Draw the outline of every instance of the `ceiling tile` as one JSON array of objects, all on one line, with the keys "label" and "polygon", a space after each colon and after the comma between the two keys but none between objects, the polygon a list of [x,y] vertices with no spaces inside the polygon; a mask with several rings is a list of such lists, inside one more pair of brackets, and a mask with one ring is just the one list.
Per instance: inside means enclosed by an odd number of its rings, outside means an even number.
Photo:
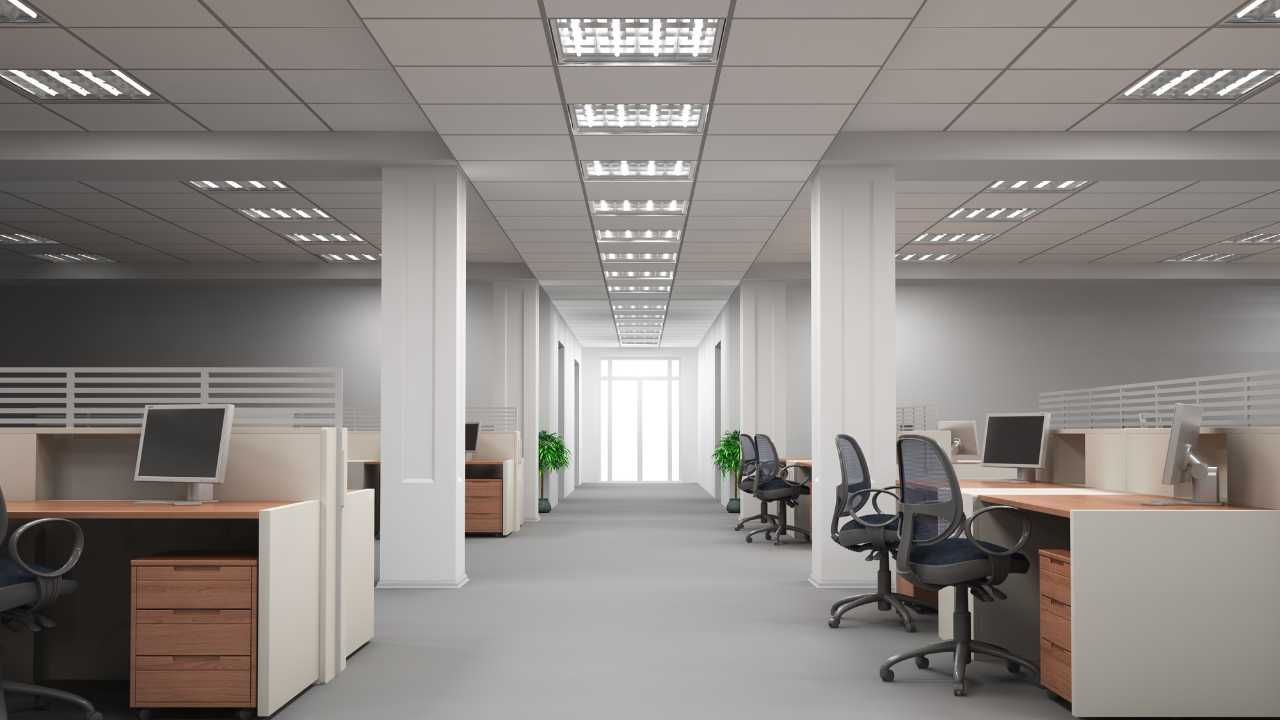
[{"label": "ceiling tile", "polygon": [[546,103],[559,104],[560,98],[554,72],[549,68],[403,68],[398,71],[417,100],[423,103]]},{"label": "ceiling tile", "polygon": [[1198,104],[1114,103],[1103,106],[1076,126],[1075,130],[1181,131],[1188,130],[1223,110],[1225,106],[1217,104]]},{"label": "ceiling tile", "polygon": [[717,102],[713,107],[710,117],[709,134],[794,133],[834,134],[840,130],[852,109],[852,105],[738,105]]},{"label": "ceiling tile", "polygon": [[1243,204],[1256,197],[1259,192],[1235,193],[1193,192],[1194,188],[1168,196],[1153,203],[1149,206],[1154,209],[1223,209]]},{"label": "ceiling tile", "polygon": [[1125,208],[1130,209],[1137,208],[1160,199],[1163,195],[1159,193],[1078,193],[1064,200],[1057,206],[1063,208]]},{"label": "ceiling tile", "polygon": [[859,103],[843,130],[850,131],[935,131],[944,129],[967,105],[961,104],[883,103]]},{"label": "ceiling tile", "polygon": [[1244,0],[1197,0],[1193,2],[1170,2],[1166,0],[1077,0],[1054,24],[1058,27],[1093,26],[1100,27],[1148,27],[1153,26],[1202,28],[1215,24],[1228,13],[1243,4]]},{"label": "ceiling tile", "polygon": [[1211,131],[1275,131],[1280,128],[1280,104],[1244,103],[1229,109],[1224,113],[1216,117],[1197,129]]},{"label": "ceiling tile", "polygon": [[267,70],[145,70],[134,73],[139,80],[171,102],[179,103],[234,102],[293,102],[297,100],[292,93]]},{"label": "ceiling tile", "polygon": [[79,68],[89,69],[109,67],[113,64],[65,30],[49,27],[45,28],[23,27],[1,27],[3,40],[0,44],[0,66],[8,68]]},{"label": "ceiling tile", "polygon": [[390,132],[429,131],[433,128],[423,113],[421,106],[414,104],[314,104],[310,107],[335,131],[367,131]]},{"label": "ceiling tile", "polygon": [[782,4],[774,0],[738,0],[734,10],[734,18],[763,18],[774,17],[797,18],[821,17],[836,18],[910,18],[921,6],[923,0],[789,0]]},{"label": "ceiling tile", "polygon": [[266,2],[259,0],[206,0],[213,11],[218,14],[227,25],[234,27],[356,27],[360,25],[360,20],[347,0],[273,0]]},{"label": "ceiling tile", "polygon": [[423,105],[435,128],[443,134],[514,134],[518,133],[561,134],[568,132],[564,110],[561,105]]},{"label": "ceiling tile", "polygon": [[921,10],[914,23],[914,27],[1041,27],[1048,24],[1067,4],[1069,0],[968,0],[964,2],[933,0]]},{"label": "ceiling tile", "polygon": [[202,130],[201,126],[171,105],[157,103],[97,104],[65,103],[56,105],[55,111],[91,131],[161,131]]},{"label": "ceiling tile", "polygon": [[473,183],[511,181],[578,181],[580,177],[576,162],[558,162],[478,161],[461,161],[460,165],[467,176]]},{"label": "ceiling tile", "polygon": [[237,31],[240,36],[270,67],[278,69],[381,69],[389,67],[385,57],[366,31],[362,28],[242,28]]},{"label": "ceiling tile", "polygon": [[1134,74],[1132,70],[1009,70],[1000,76],[981,96],[981,102],[1060,102],[1064,103],[1105,102],[1128,87],[1133,82]]},{"label": "ceiling tile", "polygon": [[1107,193],[1171,193],[1191,185],[1191,181],[1184,180],[1152,181],[1107,181],[1103,180],[1092,184],[1083,189],[1080,194]]},{"label": "ceiling tile", "polygon": [[884,67],[917,69],[926,68],[946,69],[961,68],[1005,68],[1031,41],[1038,31],[1031,28],[913,28],[906,33]]},{"label": "ceiling tile", "polygon": [[566,66],[559,68],[566,101],[571,103],[636,102],[709,102],[715,77],[715,67],[667,66],[663,67],[613,66]]},{"label": "ceiling tile", "polygon": [[724,67],[716,91],[717,106],[721,103],[830,103],[851,104],[857,102],[875,75],[875,69],[862,67]]},{"label": "ceiling tile", "polygon": [[823,156],[833,137],[825,135],[714,135],[707,137],[702,156],[703,161],[712,160],[798,160],[805,159],[818,160]]},{"label": "ceiling tile", "polygon": [[[723,17],[728,14],[729,6],[728,0],[646,0],[642,3],[638,3],[634,0],[547,0],[545,4],[548,16],[554,17]],[[646,14],[638,15],[637,11],[642,9]]]},{"label": "ceiling tile", "polygon": [[815,166],[815,162],[789,161],[705,161],[700,164],[698,172],[699,185],[703,180],[720,181],[739,181],[752,180],[775,181],[803,181],[809,176]]},{"label": "ceiling tile", "polygon": [[1199,181],[1184,191],[1188,193],[1253,193],[1257,194],[1274,192],[1280,189],[1280,181],[1267,180],[1265,181]]},{"label": "ceiling tile", "polygon": [[574,162],[573,149],[567,135],[557,136],[487,135],[446,135],[442,137],[458,160],[480,160],[557,161]]},{"label": "ceiling tile", "polygon": [[376,70],[279,70],[280,77],[305,103],[405,103],[414,102],[412,97],[395,71],[390,69]]},{"label": "ceiling tile", "polygon": [[803,187],[800,182],[714,182],[701,177],[694,188],[696,201],[709,200],[783,200],[792,201]]},{"label": "ceiling tile", "polygon": [[973,100],[999,72],[992,70],[902,70],[886,69],[879,74],[864,98],[864,102],[875,103],[967,103]]},{"label": "ceiling tile", "polygon": [[0,131],[43,131],[50,130],[71,131],[80,130],[75,125],[43,107],[29,103],[27,104],[0,104]]},{"label": "ceiling tile", "polygon": [[583,186],[577,182],[484,182],[476,184],[476,189],[487,201],[512,200],[570,200],[583,201]]},{"label": "ceiling tile", "polygon": [[1097,106],[1092,104],[1045,104],[1019,103],[1015,104],[975,104],[963,113],[949,129],[954,130],[1025,131],[1064,131]]},{"label": "ceiling tile", "polygon": [[430,3],[419,0],[352,0],[352,5],[361,16],[368,18],[425,18],[438,17],[442,18],[457,17],[467,18],[482,17],[541,17],[536,0],[434,0]]},{"label": "ceiling tile", "polygon": [[631,135],[627,134],[617,135],[600,134],[602,135],[579,135],[575,142],[579,156],[582,160],[633,159],[676,160],[696,160],[701,142],[701,137],[692,135]]},{"label": "ceiling tile", "polygon": [[68,27],[168,27],[219,26],[218,20],[205,10],[197,0],[113,0],[109,3],[80,0],[40,0],[38,4],[40,10],[62,25]]},{"label": "ceiling tile", "polygon": [[369,20],[366,25],[393,65],[401,66],[549,66],[551,62],[544,26],[538,19],[439,20],[395,19],[391,20]]},{"label": "ceiling tile", "polygon": [[225,131],[327,130],[324,124],[303,104],[206,104],[182,105],[183,109],[212,130]]},{"label": "ceiling tile", "polygon": [[163,69],[228,69],[261,67],[261,63],[227,30],[220,28],[99,28],[79,30],[80,37],[113,59],[121,67],[132,69],[158,68]]},{"label": "ceiling tile", "polygon": [[724,58],[725,66],[751,65],[758,66],[822,66],[853,65],[878,66],[882,64],[907,25],[907,21],[900,19],[768,19],[734,19]]},{"label": "ceiling tile", "polygon": [[1123,68],[1143,70],[1153,67],[1194,37],[1196,30],[1168,28],[1143,28],[1125,29],[1103,28],[1050,28],[1013,65],[1018,68]]},{"label": "ceiling tile", "polygon": [[1201,68],[1274,68],[1280,65],[1280,52],[1276,49],[1280,43],[1274,28],[1216,28],[1198,38],[1187,47],[1176,54],[1166,65],[1170,67]]}]

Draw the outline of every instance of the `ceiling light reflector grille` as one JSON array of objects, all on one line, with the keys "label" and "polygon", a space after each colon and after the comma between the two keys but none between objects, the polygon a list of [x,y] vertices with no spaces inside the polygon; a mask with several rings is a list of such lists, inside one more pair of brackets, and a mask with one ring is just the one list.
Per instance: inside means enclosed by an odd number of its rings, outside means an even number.
[{"label": "ceiling light reflector grille", "polygon": [[550,20],[559,63],[650,64],[710,64],[716,61],[719,49],[722,23],[721,18],[555,18]]},{"label": "ceiling light reflector grille", "polygon": [[156,100],[154,93],[127,74],[119,70],[83,69],[0,69],[0,77],[35,99],[43,101],[74,100]]},{"label": "ceiling light reflector grille", "polygon": [[1119,99],[1135,101],[1234,101],[1251,93],[1265,85],[1280,75],[1280,69],[1157,69],[1145,75],[1124,91]]},{"label": "ceiling light reflector grille", "polygon": [[587,180],[686,180],[692,178],[693,162],[680,160],[594,160],[583,162],[583,173]]}]

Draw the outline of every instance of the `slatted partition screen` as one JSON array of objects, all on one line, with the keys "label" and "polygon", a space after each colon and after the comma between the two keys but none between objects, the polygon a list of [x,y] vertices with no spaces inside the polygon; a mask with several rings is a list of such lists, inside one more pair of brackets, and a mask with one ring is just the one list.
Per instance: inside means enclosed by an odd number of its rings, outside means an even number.
[{"label": "slatted partition screen", "polygon": [[897,406],[897,432],[910,432],[931,429],[929,422],[930,418],[933,414],[928,405],[914,405],[910,406]]},{"label": "slatted partition screen", "polygon": [[175,367],[141,368],[116,367],[68,368],[0,367],[0,427],[114,427],[139,425],[145,405],[210,403],[236,405],[236,424],[329,427],[337,425],[342,417],[342,391],[341,370],[330,368],[245,367],[205,368]]},{"label": "slatted partition screen", "polygon": [[1204,407],[1204,425],[1214,427],[1269,426],[1280,425],[1280,370],[1190,378],[1041,393],[1039,397],[1040,410],[1053,413],[1052,426],[1059,428],[1101,428],[1167,426],[1172,422],[1173,406],[1178,403],[1195,404]]},{"label": "slatted partition screen", "polygon": [[466,423],[479,423],[481,431],[490,432],[516,432],[520,430],[516,408],[507,406],[468,406],[465,410]]}]

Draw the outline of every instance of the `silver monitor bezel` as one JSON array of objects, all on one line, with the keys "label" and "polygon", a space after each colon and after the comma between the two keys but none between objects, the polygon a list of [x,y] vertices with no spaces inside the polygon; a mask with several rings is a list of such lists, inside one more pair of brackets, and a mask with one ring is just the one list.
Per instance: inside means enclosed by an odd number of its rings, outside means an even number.
[{"label": "silver monitor bezel", "polygon": [[[234,405],[228,404],[163,404],[144,406],[135,465],[134,482],[158,482],[200,484],[224,484],[231,432],[234,421]],[[167,410],[220,409],[224,411],[224,417],[220,442],[217,466],[214,477],[178,476],[174,477],[147,475],[140,475],[140,468],[150,414],[152,409],[159,410]]]},{"label": "silver monitor bezel", "polygon": [[[1041,469],[1046,467],[1047,459],[1048,439],[1050,432],[1051,413],[1045,412],[1000,412],[996,413],[988,413],[985,419],[983,433],[981,461],[984,466],[993,467],[1003,467],[1029,469]],[[987,461],[985,454],[989,446],[987,440],[991,418],[1008,418],[1011,417],[1021,418],[1030,417],[1041,417],[1043,420],[1041,438],[1037,464],[1022,464],[991,462]]]}]

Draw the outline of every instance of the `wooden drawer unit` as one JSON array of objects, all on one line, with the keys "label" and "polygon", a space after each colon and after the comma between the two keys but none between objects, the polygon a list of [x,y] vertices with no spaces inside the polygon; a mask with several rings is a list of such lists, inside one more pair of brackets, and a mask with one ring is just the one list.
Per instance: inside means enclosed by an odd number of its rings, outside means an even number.
[{"label": "wooden drawer unit", "polygon": [[[503,499],[502,479],[469,478],[465,482],[465,532],[475,534],[500,534],[503,530]],[[467,465],[468,472],[474,472],[474,465]]]},{"label": "wooden drawer unit", "polygon": [[1071,561],[1069,550],[1053,549],[1041,549],[1039,553],[1040,603],[1040,639],[1041,683],[1048,690],[1070,702],[1071,698]]},{"label": "wooden drawer unit", "polygon": [[132,597],[130,705],[136,708],[230,708],[251,709],[256,708],[257,558],[249,556],[194,557],[163,556],[132,560]]}]

